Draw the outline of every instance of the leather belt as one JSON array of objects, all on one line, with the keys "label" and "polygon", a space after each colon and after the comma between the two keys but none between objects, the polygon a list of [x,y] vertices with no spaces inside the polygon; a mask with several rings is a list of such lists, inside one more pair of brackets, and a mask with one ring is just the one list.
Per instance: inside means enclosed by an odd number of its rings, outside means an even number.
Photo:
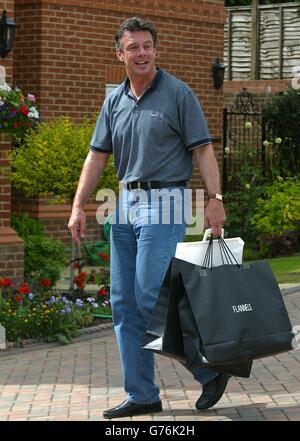
[{"label": "leather belt", "polygon": [[143,189],[144,190],[158,189],[163,188],[170,187],[187,186],[188,182],[189,181],[183,180],[185,181],[167,182],[152,181],[146,182],[139,182],[135,181],[126,183],[125,185],[127,190]]}]

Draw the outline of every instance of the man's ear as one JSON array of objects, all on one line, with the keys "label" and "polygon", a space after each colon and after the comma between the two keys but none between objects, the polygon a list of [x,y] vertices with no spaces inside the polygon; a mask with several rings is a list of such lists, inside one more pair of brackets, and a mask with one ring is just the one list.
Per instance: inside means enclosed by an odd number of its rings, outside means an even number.
[{"label": "man's ear", "polygon": [[119,49],[117,49],[116,52],[117,57],[119,60],[119,61],[123,62],[124,60],[123,52]]}]

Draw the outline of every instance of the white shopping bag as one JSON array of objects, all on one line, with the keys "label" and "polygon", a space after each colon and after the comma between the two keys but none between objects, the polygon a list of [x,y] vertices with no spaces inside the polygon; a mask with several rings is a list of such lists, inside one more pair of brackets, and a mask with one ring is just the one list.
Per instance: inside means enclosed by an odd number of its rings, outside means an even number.
[{"label": "white shopping bag", "polygon": [[[177,243],[176,252],[175,257],[182,260],[201,266],[203,266],[203,264],[209,241],[207,241],[208,236],[212,231],[211,229],[207,229],[205,233],[202,241],[190,242],[181,242]],[[230,250],[236,259],[237,263],[242,264],[244,242],[239,236],[234,238],[228,238],[224,239]],[[212,266],[219,266],[224,264],[224,257],[222,257],[219,244],[217,239],[213,239],[213,259]],[[222,237],[224,237],[224,231],[222,228]]]}]

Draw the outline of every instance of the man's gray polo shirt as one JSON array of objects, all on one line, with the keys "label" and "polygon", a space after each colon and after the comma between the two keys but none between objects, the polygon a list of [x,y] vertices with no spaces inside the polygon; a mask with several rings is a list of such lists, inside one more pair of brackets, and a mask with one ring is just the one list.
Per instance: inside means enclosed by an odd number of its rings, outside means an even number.
[{"label": "man's gray polo shirt", "polygon": [[186,180],[191,178],[193,168],[192,149],[197,146],[208,144],[211,140],[205,119],[199,101],[189,86],[168,73],[158,68],[157,74],[151,86],[138,101],[131,92],[128,79],[109,94],[105,100],[96,125],[91,142],[91,150],[98,152],[113,152],[117,175],[120,181],[133,182],[157,181],[166,182]]}]

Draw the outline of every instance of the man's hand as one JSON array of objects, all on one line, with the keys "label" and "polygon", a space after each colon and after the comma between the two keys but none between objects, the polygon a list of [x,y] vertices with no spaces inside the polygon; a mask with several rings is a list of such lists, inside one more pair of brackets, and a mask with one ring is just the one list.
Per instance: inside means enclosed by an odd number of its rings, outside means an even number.
[{"label": "man's hand", "polygon": [[73,204],[72,212],[69,220],[68,227],[69,228],[73,239],[79,244],[85,234],[86,222],[86,216],[83,208],[88,199],[95,188],[101,176],[109,157],[110,153],[106,153],[90,151],[87,156],[83,167]]},{"label": "man's hand", "polygon": [[212,230],[213,236],[221,237],[221,229],[226,219],[226,215],[224,207],[222,201],[221,201],[214,199],[210,199],[207,206],[205,210],[205,219],[204,219],[206,227],[210,227]]},{"label": "man's hand", "polygon": [[69,221],[68,226],[69,230],[70,229],[72,237],[79,245],[80,243],[82,238],[84,238],[86,225],[86,216],[84,210],[81,208],[73,208]]}]

